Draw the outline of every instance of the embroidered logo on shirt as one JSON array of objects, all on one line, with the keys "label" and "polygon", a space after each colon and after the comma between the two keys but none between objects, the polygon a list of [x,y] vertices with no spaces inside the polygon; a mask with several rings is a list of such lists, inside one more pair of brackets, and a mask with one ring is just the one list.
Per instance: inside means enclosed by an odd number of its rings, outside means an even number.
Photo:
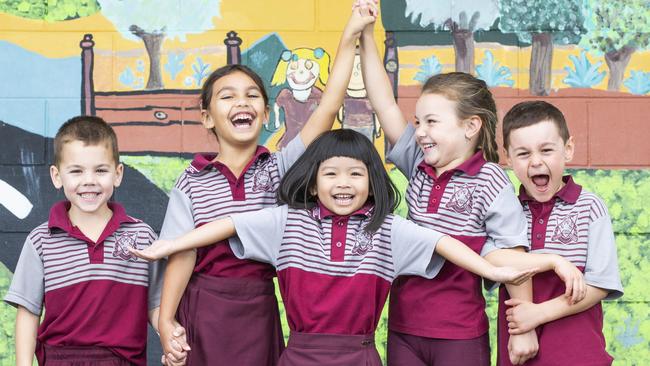
[{"label": "embroidered logo on shirt", "polygon": [[373,248],[372,239],[372,234],[367,232],[365,228],[355,233],[355,243],[352,249],[352,254],[360,255],[364,255],[369,252]]},{"label": "embroidered logo on shirt", "polygon": [[258,165],[255,170],[253,174],[253,192],[260,192],[265,191],[267,192],[272,190],[272,184],[271,175],[269,169],[269,164],[271,159],[267,159],[267,160]]},{"label": "embroidered logo on shirt", "polygon": [[470,213],[473,205],[473,199],[472,195],[475,189],[476,189],[476,185],[466,184],[461,185],[463,186],[454,185],[454,192],[448,203],[446,205],[447,208],[450,208],[459,213],[466,212]]},{"label": "embroidered logo on shirt", "polygon": [[577,224],[578,215],[576,214],[564,216],[562,219],[557,219],[558,223],[554,231],[552,238],[552,240],[557,240],[564,244],[567,244],[578,241],[578,231]]},{"label": "embroidered logo on shirt", "polygon": [[133,248],[137,248],[137,243],[138,232],[124,232],[116,235],[115,246],[112,255],[117,258],[127,261],[128,260],[135,261],[138,259],[130,253],[128,249],[129,247]]}]

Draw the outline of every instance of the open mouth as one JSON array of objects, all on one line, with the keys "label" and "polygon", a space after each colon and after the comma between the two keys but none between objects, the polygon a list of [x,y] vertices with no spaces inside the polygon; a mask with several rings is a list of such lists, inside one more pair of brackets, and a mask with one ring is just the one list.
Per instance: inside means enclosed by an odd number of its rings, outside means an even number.
[{"label": "open mouth", "polygon": [[98,198],[100,194],[99,192],[84,192],[78,194],[83,200],[88,201],[92,201]]},{"label": "open mouth", "polygon": [[354,195],[348,194],[334,194],[333,197],[337,205],[344,206],[351,204],[354,197]]},{"label": "open mouth", "polygon": [[438,144],[432,143],[425,143],[427,144],[422,144],[420,145],[423,151],[425,151],[425,152],[435,147]]},{"label": "open mouth", "polygon": [[550,176],[545,174],[541,174],[537,175],[534,175],[530,177],[530,178],[532,182],[538,190],[545,190],[548,186],[548,184],[550,180]]},{"label": "open mouth", "polygon": [[246,129],[251,127],[253,123],[254,119],[254,117],[251,113],[245,112],[241,112],[236,114],[231,118],[231,121],[233,125],[236,129]]}]

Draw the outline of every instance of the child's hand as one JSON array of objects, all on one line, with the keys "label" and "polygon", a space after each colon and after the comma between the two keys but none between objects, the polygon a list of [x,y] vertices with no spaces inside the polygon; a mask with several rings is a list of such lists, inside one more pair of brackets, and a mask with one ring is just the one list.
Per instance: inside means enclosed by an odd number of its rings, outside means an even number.
[{"label": "child's hand", "polygon": [[512,306],[506,310],[506,319],[508,323],[508,330],[510,334],[522,334],[533,330],[543,323],[543,317],[544,315],[540,308],[534,303],[517,299],[510,299],[505,301],[505,305]]},{"label": "child's hand", "polygon": [[534,268],[521,271],[516,269],[512,267],[495,267],[487,278],[493,281],[506,284],[519,285],[525,282],[535,275],[539,270],[538,268]]},{"label": "child's hand", "polygon": [[176,252],[172,249],[174,249],[174,242],[169,240],[155,240],[151,245],[144,249],[136,249],[128,246],[129,251],[136,257],[144,259],[148,261],[154,261],[164,258]]},{"label": "child's hand", "polygon": [[522,365],[528,360],[536,356],[539,349],[539,345],[536,331],[532,330],[523,334],[511,335],[508,344],[508,350],[510,362],[514,365]]},{"label": "child's hand", "polygon": [[347,23],[345,31],[355,36],[359,36],[365,27],[375,22],[379,12],[376,1],[374,0],[358,0],[353,4],[352,13]]},{"label": "child's hand", "polygon": [[181,325],[174,321],[175,322],[161,322],[159,325],[161,343],[163,350],[163,364],[174,366],[181,366],[186,363],[187,353],[191,349],[187,343],[185,330]]},{"label": "child's hand", "polygon": [[567,297],[570,304],[574,304],[581,301],[586,296],[587,286],[585,282],[583,273],[570,262],[562,257],[558,256],[558,258],[555,262],[554,271],[565,284],[565,297]]}]

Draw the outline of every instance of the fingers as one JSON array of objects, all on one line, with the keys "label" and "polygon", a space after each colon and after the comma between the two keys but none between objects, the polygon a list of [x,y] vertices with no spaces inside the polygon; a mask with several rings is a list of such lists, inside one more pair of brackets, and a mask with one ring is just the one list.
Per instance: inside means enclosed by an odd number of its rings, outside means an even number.
[{"label": "fingers", "polygon": [[174,329],[172,333],[173,339],[178,345],[180,349],[181,350],[186,351],[190,351],[191,349],[186,339],[186,334],[185,330],[186,329],[179,325],[174,328]]},{"label": "fingers", "polygon": [[[513,298],[509,299],[504,302],[505,305],[513,307],[519,305],[523,303],[523,301],[519,299]],[[514,309],[510,308],[506,310],[507,315],[510,311],[511,314],[513,311],[513,310]]]},{"label": "fingers", "polygon": [[140,250],[135,248],[129,247],[128,248],[129,252],[133,255],[137,257],[148,261],[153,261],[157,259],[155,258],[149,254],[146,250]]},{"label": "fingers", "polygon": [[564,296],[568,298],[569,298],[573,295],[571,294],[575,295],[574,288],[574,284],[575,278],[574,276],[570,276],[565,282],[565,291]]}]

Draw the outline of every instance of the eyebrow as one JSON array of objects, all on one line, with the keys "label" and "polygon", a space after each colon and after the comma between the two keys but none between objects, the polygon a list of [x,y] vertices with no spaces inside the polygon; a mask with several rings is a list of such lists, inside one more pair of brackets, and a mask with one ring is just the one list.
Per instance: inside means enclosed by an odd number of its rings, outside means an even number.
[{"label": "eyebrow", "polygon": [[[221,93],[223,91],[232,91],[236,90],[236,88],[231,86],[224,86],[224,87],[217,91],[217,94]],[[260,92],[261,92],[259,87],[255,86],[251,86],[247,88],[246,91],[254,90]]]}]

